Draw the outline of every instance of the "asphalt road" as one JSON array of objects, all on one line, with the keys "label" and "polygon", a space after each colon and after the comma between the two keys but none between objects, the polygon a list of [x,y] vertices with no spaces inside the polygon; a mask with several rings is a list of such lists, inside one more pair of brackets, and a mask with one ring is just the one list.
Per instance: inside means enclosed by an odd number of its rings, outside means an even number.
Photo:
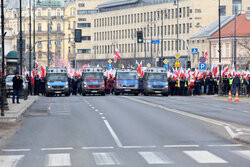
[{"label": "asphalt road", "polygon": [[[68,166],[81,167],[104,166],[118,166],[135,167],[158,166],[185,167],[218,167],[250,167],[250,148],[231,140],[230,136],[227,132],[224,127],[212,122],[211,120],[206,120],[198,119],[192,116],[197,115],[218,120],[240,124],[246,126],[250,126],[250,113],[248,113],[250,105],[242,104],[242,105],[211,100],[204,97],[174,97],[114,96],[110,95],[105,97],[101,96],[88,96],[84,97],[80,96],[60,97],[41,97],[25,114],[22,127],[11,139],[0,154],[0,167],[19,167]],[[186,115],[179,112],[180,111],[186,113],[194,115]],[[158,106],[169,108],[169,110]]]}]

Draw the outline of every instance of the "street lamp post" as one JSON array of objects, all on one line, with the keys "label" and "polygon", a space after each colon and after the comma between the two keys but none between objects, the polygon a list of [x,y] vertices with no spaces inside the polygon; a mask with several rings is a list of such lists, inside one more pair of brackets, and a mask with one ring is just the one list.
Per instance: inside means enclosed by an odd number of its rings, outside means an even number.
[{"label": "street lamp post", "polygon": [[162,67],[163,59],[163,26],[164,28],[163,23],[163,10],[161,10],[161,17],[162,21],[161,34],[161,59],[159,65],[160,63],[160,67]]},{"label": "street lamp post", "polygon": [[236,55],[237,49],[236,51],[237,46],[236,31],[236,23],[237,19],[236,21],[237,17],[236,10],[236,6],[235,4],[234,12],[235,16],[234,23],[234,62],[233,60],[235,71],[236,69],[236,64],[237,66],[236,61]]},{"label": "street lamp post", "polygon": [[219,51],[218,49],[219,55],[219,90],[218,94],[221,95],[223,94],[221,85],[222,81],[221,74],[222,67],[221,62],[221,13],[220,0],[219,1],[218,11],[219,23]]},{"label": "street lamp post", "polygon": [[179,0],[175,0],[174,3],[175,6],[176,4],[177,8],[176,16],[177,20],[176,33],[177,41],[176,39],[177,43],[176,41],[176,49],[178,54],[179,50]]},{"label": "street lamp post", "polygon": [[29,0],[29,77],[31,77],[31,67],[32,69],[31,64],[31,49],[32,51],[31,44],[31,30],[32,32],[31,27],[31,9],[32,11],[31,6],[31,0]]},{"label": "street lamp post", "polygon": [[22,3],[21,5],[22,1],[23,0],[19,0],[20,6],[20,15],[19,13],[20,19],[20,34],[19,32],[20,38],[20,49],[19,47],[20,51],[20,62],[19,60],[20,72],[19,72],[21,76],[22,74],[22,53],[23,49],[22,51],[23,47],[22,45],[23,45],[22,41],[23,43],[22,38]]}]

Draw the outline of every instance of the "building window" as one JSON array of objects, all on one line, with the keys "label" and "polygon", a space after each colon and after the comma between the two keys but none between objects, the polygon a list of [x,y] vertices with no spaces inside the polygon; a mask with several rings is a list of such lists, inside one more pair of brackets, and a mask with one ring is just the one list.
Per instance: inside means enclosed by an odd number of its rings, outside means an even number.
[{"label": "building window", "polygon": [[38,9],[38,16],[41,16],[41,9]]},{"label": "building window", "polygon": [[68,29],[70,29],[71,28],[70,21],[68,24]]},{"label": "building window", "polygon": [[40,22],[38,25],[38,32],[41,32],[42,31],[42,27]]},{"label": "building window", "polygon": [[220,6],[220,15],[222,16],[226,16],[226,6]]},{"label": "building window", "polygon": [[170,50],[170,41],[168,41],[168,50]]},{"label": "building window", "polygon": [[71,47],[68,47],[68,53],[71,53]]},{"label": "building window", "polygon": [[60,9],[57,9],[57,16],[61,16],[61,12]]},{"label": "building window", "polygon": [[87,28],[91,27],[91,23],[78,23],[77,26],[79,28]]},{"label": "building window", "polygon": [[183,8],[183,16],[184,18],[186,14],[186,10],[185,12],[186,8],[184,6]]},{"label": "building window", "polygon": [[189,33],[189,28],[190,30],[189,24],[188,22],[187,25],[187,33]]},{"label": "building window", "polygon": [[38,51],[38,58],[41,59],[42,57],[42,52],[40,51]]},{"label": "building window", "polygon": [[187,16],[188,18],[190,14],[190,10],[188,6],[187,8]]},{"label": "building window", "polygon": [[42,41],[41,43],[42,39],[40,38],[38,38],[38,48],[42,48]]},{"label": "building window", "polygon": [[226,57],[230,57],[229,52],[230,50],[228,42],[226,45]]},{"label": "building window", "polygon": [[61,30],[61,24],[59,22],[57,25],[57,32],[60,32]]},{"label": "building window", "polygon": [[183,27],[183,33],[185,33],[186,24],[184,22]]},{"label": "building window", "polygon": [[52,16],[51,15],[51,9],[48,9],[47,13],[48,11],[48,17]]},{"label": "building window", "polygon": [[68,35],[68,41],[70,42],[71,41],[71,37],[69,33]]},{"label": "building window", "polygon": [[214,58],[216,58],[216,54],[217,50],[216,52],[216,46],[213,46],[213,48]]}]

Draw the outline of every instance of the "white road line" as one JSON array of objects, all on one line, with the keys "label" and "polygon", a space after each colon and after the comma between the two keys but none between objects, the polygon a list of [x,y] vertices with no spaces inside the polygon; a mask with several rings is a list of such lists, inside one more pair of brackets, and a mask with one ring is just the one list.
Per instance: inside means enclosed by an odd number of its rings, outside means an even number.
[{"label": "white road line", "polygon": [[99,113],[99,115],[103,115],[103,113]]},{"label": "white road line", "polygon": [[112,128],[107,120],[104,120],[104,122],[111,134],[118,147],[122,147],[122,143],[120,141],[118,137]]},{"label": "white road line", "polygon": [[98,109],[94,110],[97,112],[98,112]]},{"label": "white road line", "polygon": [[242,111],[245,113],[249,113],[250,115],[250,111]]},{"label": "white road line", "polygon": [[92,107],[92,105],[88,105],[91,107]]},{"label": "white road line", "polygon": [[102,119],[107,119],[104,117],[102,117]]},{"label": "white road line", "polygon": [[3,152],[26,152],[31,151],[31,149],[2,149]]},{"label": "white road line", "polygon": [[186,154],[197,162],[200,163],[228,163],[228,162],[213,154],[207,151],[184,151],[185,155]]},{"label": "white road line", "polygon": [[162,147],[169,148],[184,148],[195,147],[199,147],[199,145],[165,145]]},{"label": "white road line", "polygon": [[83,150],[89,150],[102,149],[114,149],[114,147],[82,147]]},{"label": "white road line", "polygon": [[143,148],[156,148],[156,146],[123,146],[122,148],[128,149],[132,149]]},{"label": "white road line", "polygon": [[240,151],[231,151],[237,154],[238,155],[239,155],[244,158],[250,160],[250,150],[244,150]]},{"label": "white road line", "polygon": [[236,134],[235,134],[229,126],[224,126],[224,127],[228,133],[232,138],[234,138],[238,135]]},{"label": "white road line", "polygon": [[240,147],[244,145],[239,144],[217,144],[215,145],[208,145],[208,147]]},{"label": "white road line", "polygon": [[23,155],[3,155],[1,156],[0,157],[0,166],[3,167],[13,167],[17,166],[18,162],[25,156]]},{"label": "white road line", "polygon": [[90,107],[93,109],[95,109],[95,107]]},{"label": "white road line", "polygon": [[64,150],[73,150],[73,148],[71,147],[62,147],[58,148],[41,148],[41,151],[51,151]]},{"label": "white road line", "polygon": [[170,159],[163,154],[159,152],[138,152],[147,162],[149,164],[169,164],[173,163]]},{"label": "white road line", "polygon": [[96,163],[96,165],[120,165],[120,163],[117,157],[114,153],[110,153],[106,152],[108,153],[92,153]]},{"label": "white road line", "polygon": [[70,155],[71,154],[47,154],[46,157],[45,162],[45,166],[51,167],[60,166],[71,166]]}]

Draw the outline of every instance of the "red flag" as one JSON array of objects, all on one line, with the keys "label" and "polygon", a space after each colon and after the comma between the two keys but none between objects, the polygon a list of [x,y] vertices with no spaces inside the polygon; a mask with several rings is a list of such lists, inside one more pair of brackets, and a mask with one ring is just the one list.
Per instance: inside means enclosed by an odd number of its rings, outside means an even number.
[{"label": "red flag", "polygon": [[118,60],[120,60],[121,57],[120,54],[119,50],[116,48],[115,49],[115,55],[116,55]]},{"label": "red flag", "polygon": [[40,66],[39,65],[37,61],[35,61],[35,62],[36,67]]},{"label": "red flag", "polygon": [[43,65],[41,63],[41,78],[44,78],[45,76],[45,69]]},{"label": "red flag", "polygon": [[142,72],[141,67],[142,69],[142,64],[139,64],[137,72],[138,75],[142,76]]},{"label": "red flag", "polygon": [[115,55],[114,59],[114,63],[118,62],[117,61],[117,57]]}]

